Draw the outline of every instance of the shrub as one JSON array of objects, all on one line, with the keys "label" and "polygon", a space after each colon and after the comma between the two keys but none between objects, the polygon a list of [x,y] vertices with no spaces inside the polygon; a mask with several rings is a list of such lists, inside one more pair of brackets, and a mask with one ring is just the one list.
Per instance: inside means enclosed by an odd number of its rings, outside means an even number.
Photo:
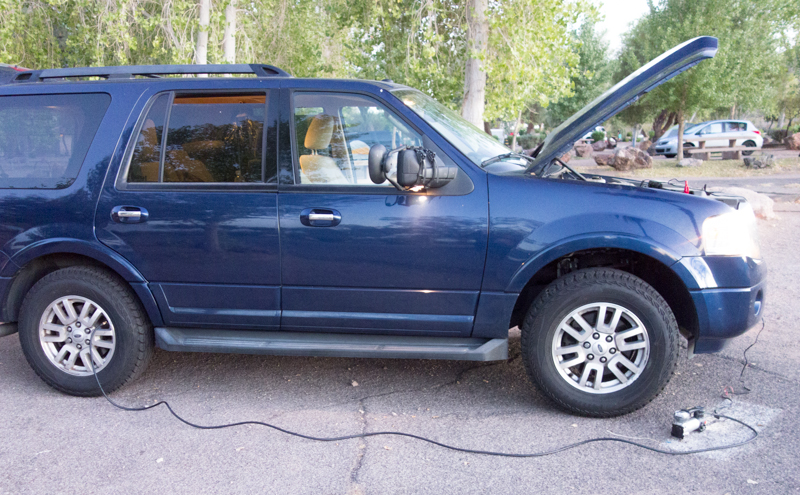
[{"label": "shrub", "polygon": [[597,142],[605,140],[605,133],[601,131],[597,131],[592,132],[591,137],[591,138],[593,142]]},{"label": "shrub", "polygon": [[524,149],[530,149],[535,148],[538,143],[538,134],[522,134],[517,137],[517,144],[521,146]]},{"label": "shrub", "polygon": [[648,134],[650,140],[653,141],[655,137],[655,132],[654,130],[650,130]]}]

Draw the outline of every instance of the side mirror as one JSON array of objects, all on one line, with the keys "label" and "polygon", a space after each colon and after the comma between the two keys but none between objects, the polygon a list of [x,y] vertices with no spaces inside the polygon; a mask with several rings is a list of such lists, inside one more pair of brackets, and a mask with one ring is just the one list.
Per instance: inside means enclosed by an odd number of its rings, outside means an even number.
[{"label": "side mirror", "polygon": [[[436,160],[434,152],[421,148],[413,148],[403,147],[387,152],[385,146],[378,144],[371,146],[368,158],[368,169],[371,180],[377,184],[381,184],[388,179],[398,190],[408,190],[415,187],[434,188],[439,188],[444,186],[454,179],[459,168],[455,166],[447,166]],[[396,182],[388,177],[387,158],[391,153],[397,153],[397,169]]]}]

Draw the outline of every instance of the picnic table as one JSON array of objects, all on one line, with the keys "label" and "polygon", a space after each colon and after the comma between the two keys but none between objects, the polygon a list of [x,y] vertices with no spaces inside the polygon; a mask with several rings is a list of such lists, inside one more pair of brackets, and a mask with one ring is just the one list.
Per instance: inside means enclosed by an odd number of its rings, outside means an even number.
[{"label": "picnic table", "polygon": [[[754,151],[756,148],[745,146],[736,146],[736,141],[743,138],[752,137],[750,133],[741,133],[741,135],[719,137],[721,136],[688,136],[684,135],[683,138],[684,143],[689,142],[698,142],[698,147],[688,147],[684,146],[684,154],[694,155],[698,158],[709,161],[711,153],[723,152],[723,159],[725,158],[738,160],[742,159],[742,151]],[[728,141],[728,146],[714,146],[712,147],[706,146],[708,141]]]}]

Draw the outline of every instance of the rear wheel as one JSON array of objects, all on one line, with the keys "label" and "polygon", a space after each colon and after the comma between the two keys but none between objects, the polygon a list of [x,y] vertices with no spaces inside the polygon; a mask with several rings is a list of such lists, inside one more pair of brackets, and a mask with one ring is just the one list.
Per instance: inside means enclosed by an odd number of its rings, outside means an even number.
[{"label": "rear wheel", "polygon": [[637,277],[615,269],[597,268],[573,272],[553,282],[537,297],[524,321],[522,332],[522,350],[526,369],[530,377],[548,397],[561,407],[576,414],[599,417],[620,415],[639,409],[655,397],[667,384],[677,363],[679,337],[676,321],[667,303],[653,288]]},{"label": "rear wheel", "polygon": [[[752,140],[748,140],[743,143],[743,146],[755,148],[757,147],[757,144]],[[749,156],[753,154],[755,150],[744,150],[746,151],[742,151],[742,155],[747,156]]]},{"label": "rear wheel", "polygon": [[26,296],[21,309],[19,328],[20,341],[27,360],[37,374],[50,386],[71,395],[92,396],[100,394],[92,368],[106,391],[110,392],[136,377],[145,369],[154,348],[152,328],[138,300],[126,283],[103,269],[85,266],[75,266],[51,272],[36,283]]}]

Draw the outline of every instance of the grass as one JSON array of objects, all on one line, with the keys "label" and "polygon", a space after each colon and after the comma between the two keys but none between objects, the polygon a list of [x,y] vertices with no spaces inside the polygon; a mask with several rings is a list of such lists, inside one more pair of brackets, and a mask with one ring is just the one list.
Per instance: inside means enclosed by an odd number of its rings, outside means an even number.
[{"label": "grass", "polygon": [[598,174],[625,177],[659,178],[682,177],[761,177],[775,174],[800,173],[800,157],[792,157],[788,158],[778,158],[772,167],[761,169],[745,169],[743,160],[712,160],[704,161],[700,167],[677,167],[677,159],[653,160],[653,167],[648,169],[641,169],[624,172],[617,171],[610,167],[601,166],[581,168],[580,171],[585,174]]}]

